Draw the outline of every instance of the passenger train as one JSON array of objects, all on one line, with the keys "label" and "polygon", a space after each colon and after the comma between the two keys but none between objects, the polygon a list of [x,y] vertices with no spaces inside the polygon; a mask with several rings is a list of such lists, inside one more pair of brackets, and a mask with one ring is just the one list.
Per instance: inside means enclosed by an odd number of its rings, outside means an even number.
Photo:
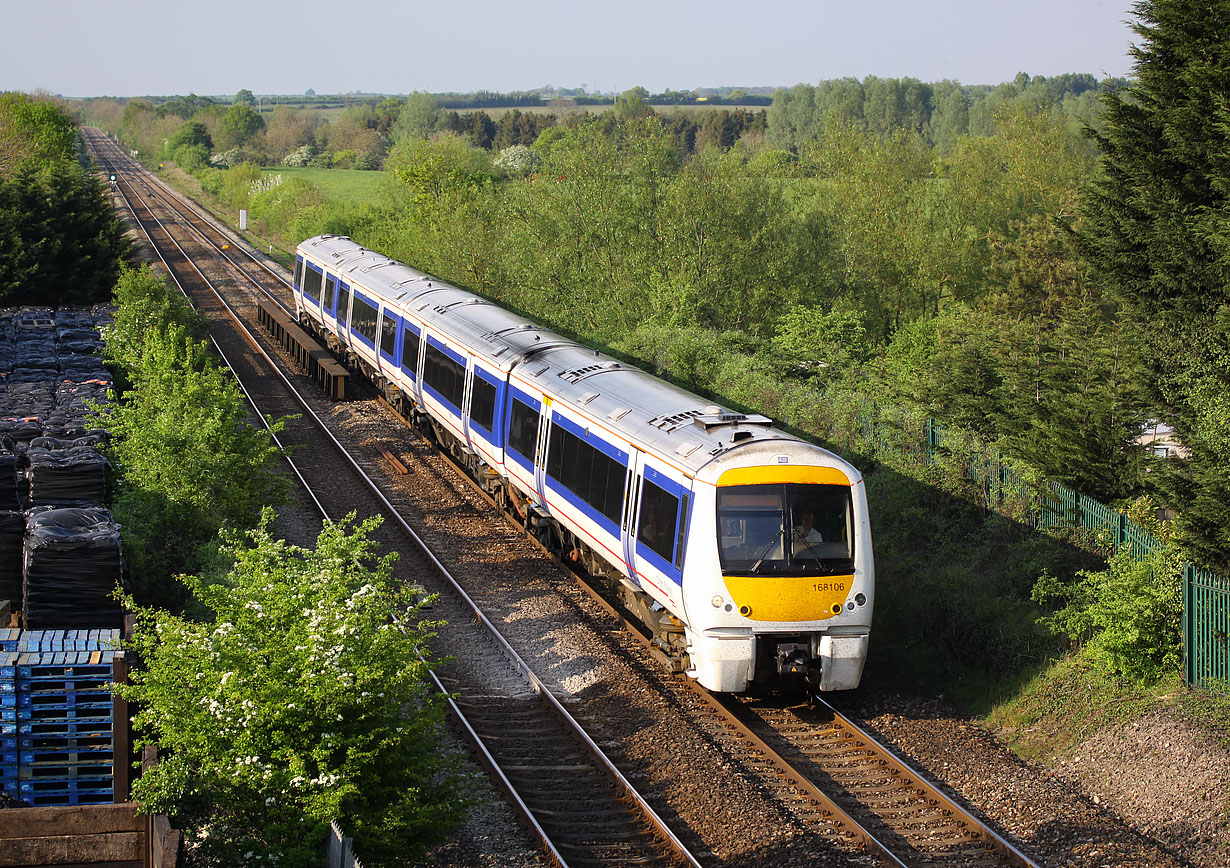
[{"label": "passenger train", "polygon": [[485,299],[431,277],[339,235],[309,238],[297,247],[293,288],[300,322],[326,338],[332,351],[372,380],[399,412],[436,438],[498,502],[515,512],[548,548],[605,581],[651,633],[656,657],[714,692],[742,692],[757,684],[806,683],[825,691],[857,687],[867,654],[874,596],[872,543],[864,483],[857,469],[836,455],[773,427],[769,418],[728,411],[647,373],[541,327]]}]

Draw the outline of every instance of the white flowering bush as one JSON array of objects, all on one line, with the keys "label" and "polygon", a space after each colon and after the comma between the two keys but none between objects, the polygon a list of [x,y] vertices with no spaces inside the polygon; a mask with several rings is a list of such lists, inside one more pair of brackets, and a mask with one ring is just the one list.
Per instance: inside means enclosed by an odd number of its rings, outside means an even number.
[{"label": "white flowering bush", "polygon": [[249,197],[253,197],[270,191],[280,186],[284,180],[284,176],[279,173],[275,175],[264,175],[252,181],[249,186]]},{"label": "white flowering bush", "polygon": [[286,167],[304,167],[308,165],[315,153],[315,149],[310,145],[303,145],[285,156],[282,162]]},{"label": "white flowering bush", "polygon": [[493,167],[507,176],[512,177],[523,177],[534,171],[541,162],[541,155],[524,145],[512,145],[501,150],[492,163]]},{"label": "white flowering bush", "polygon": [[238,148],[233,148],[227,151],[212,154],[209,159],[209,164],[214,167],[222,169],[228,169],[241,164],[244,160],[244,154],[242,150]]},{"label": "white flowering bush", "polygon": [[313,550],[295,547],[270,536],[271,509],[266,511],[259,529],[227,541],[234,563],[226,581],[209,585],[192,576],[183,579],[213,620],[201,621],[137,607],[137,628],[130,644],[144,662],[127,684],[112,687],[140,708],[134,719],[140,744],[155,744],[162,752],[160,763],[135,781],[134,796],[148,811],[169,813],[184,832],[195,863],[219,865],[257,859],[281,866],[317,866],[330,819],[355,838],[356,850],[368,867],[409,862],[457,821],[464,804],[453,767],[435,750],[445,705],[425,684],[427,644],[438,624],[421,619],[422,601],[392,577],[395,552],[378,558],[368,535],[381,519],[354,524],[354,516],[323,529]]}]

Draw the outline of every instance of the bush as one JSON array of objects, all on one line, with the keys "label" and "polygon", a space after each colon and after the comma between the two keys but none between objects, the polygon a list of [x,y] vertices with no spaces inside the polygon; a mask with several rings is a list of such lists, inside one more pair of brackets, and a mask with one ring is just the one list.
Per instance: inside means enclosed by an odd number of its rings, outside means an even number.
[{"label": "bush", "polygon": [[174,150],[172,158],[179,168],[188,172],[193,172],[209,165],[209,151],[204,145],[196,144],[184,144]]},{"label": "bush", "polygon": [[308,166],[314,156],[315,150],[312,145],[303,145],[283,158],[283,165],[290,167],[300,168]]},{"label": "bush", "polygon": [[1070,584],[1043,573],[1036,585],[1032,597],[1039,603],[1063,602],[1055,613],[1040,620],[1055,633],[1068,639],[1103,672],[1147,682],[1172,675],[1182,663],[1182,584],[1181,561],[1174,552],[1165,549],[1146,561],[1134,561],[1126,552],[1111,558],[1105,571],[1080,571]]},{"label": "bush", "polygon": [[270,421],[270,428],[253,429],[246,401],[230,373],[218,368],[203,342],[195,340],[182,325],[172,323],[159,330],[146,332],[139,344],[130,340],[122,351],[133,385],[95,421],[114,435],[105,452],[121,473],[112,511],[124,527],[125,553],[139,600],[179,609],[186,601],[171,576],[202,568],[213,561],[213,544],[221,528],[250,528],[265,505],[281,503],[287,493],[287,480],[274,463],[282,454],[271,438],[285,423]]},{"label": "bush", "polygon": [[132,789],[146,811],[170,813],[194,856],[206,864],[232,865],[259,856],[282,868],[316,868],[331,819],[355,838],[358,854],[368,866],[407,864],[459,819],[464,797],[451,763],[436,748],[443,728],[444,700],[427,686],[428,642],[438,624],[420,619],[424,602],[392,575],[396,552],[379,557],[368,535],[381,521],[375,517],[353,527],[354,515],[321,531],[314,549],[302,549],[271,537],[272,510],[266,510],[258,530],[227,538],[226,552],[235,563],[224,581],[210,585],[190,576],[183,580],[211,615],[203,623],[125,601],[138,615],[131,645],[146,665],[113,689],[140,708],[134,720],[141,742],[167,751],[159,764],[142,775]]}]

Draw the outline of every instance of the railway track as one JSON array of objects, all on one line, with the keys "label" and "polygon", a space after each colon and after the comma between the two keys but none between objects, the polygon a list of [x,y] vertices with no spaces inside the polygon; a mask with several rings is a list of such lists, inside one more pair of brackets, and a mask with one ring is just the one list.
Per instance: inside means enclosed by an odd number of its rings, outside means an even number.
[{"label": "railway track", "polygon": [[[860,848],[885,865],[1034,865],[1027,857],[910,770],[899,759],[831,711],[781,709],[739,701],[719,701],[698,688],[710,715],[695,723],[751,768],[758,768],[778,801],[796,816],[817,827],[824,838]],[[460,695],[454,709],[498,780],[556,864],[698,864],[622,776],[602,767],[595,738],[557,722],[570,715],[504,639],[466,637],[458,640],[468,651],[465,665],[452,664],[440,672],[443,687]],[[133,216],[165,248],[164,260],[190,298],[216,322],[252,320],[257,294],[286,298],[286,283],[262,265],[235,265],[239,247],[177,198],[156,190],[137,166],[116,162],[121,190],[134,199]],[[252,328],[218,328],[214,340],[262,413],[275,417],[304,412],[311,402],[291,395],[294,375],[268,376],[278,352]],[[331,442],[300,449],[296,472],[307,487],[330,492],[329,502],[338,503],[338,464],[325,456],[345,453],[368,492],[353,495],[354,501],[382,494],[367,472],[376,459],[369,455],[354,456],[330,434]],[[187,261],[205,255],[223,255],[231,262],[216,293],[208,278]],[[390,544],[404,553],[421,544],[396,503],[384,502],[385,511],[403,528]],[[326,420],[296,422],[285,438],[299,444],[320,442]],[[448,578],[472,614],[449,618],[451,634],[468,617],[477,623],[489,622],[455,578]],[[435,555],[426,554],[403,566],[409,576],[442,569]],[[618,618],[627,615],[591,589],[597,600]],[[158,220],[151,211],[156,207],[172,208],[173,216]],[[237,294],[239,301],[227,307],[222,294]],[[475,673],[503,672],[495,680]]]}]

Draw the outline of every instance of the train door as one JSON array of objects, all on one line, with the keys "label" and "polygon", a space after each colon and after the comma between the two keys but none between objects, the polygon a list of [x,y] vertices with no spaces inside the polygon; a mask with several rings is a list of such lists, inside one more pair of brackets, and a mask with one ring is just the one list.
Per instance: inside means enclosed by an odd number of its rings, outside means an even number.
[{"label": "train door", "polygon": [[349,345],[350,341],[349,330],[349,322],[351,287],[345,281],[339,280],[338,285],[338,297],[336,307],[335,329],[339,342],[343,345]]},{"label": "train door", "polygon": [[628,578],[634,582],[638,582],[636,566],[636,519],[640,504],[641,474],[643,455],[639,450],[632,448],[629,459],[630,482],[625,488],[626,493],[623,518],[621,526],[622,552],[627,571]]},{"label": "train door", "polygon": [[630,541],[635,553],[634,568],[638,582],[655,597],[676,611],[682,611],[682,578],[691,514],[692,480],[675,469],[648,456],[643,456],[641,464],[639,502],[636,516],[634,541]]},{"label": "train door", "polygon": [[337,308],[337,278],[330,274],[326,276],[325,287],[325,294],[322,302],[329,319],[336,320]]},{"label": "train door", "polygon": [[464,390],[461,409],[461,421],[464,443],[473,449],[470,414],[470,408],[473,392],[473,383],[475,376],[476,361],[470,357],[465,374]]},{"label": "train door", "polygon": [[552,424],[551,398],[544,396],[541,409],[540,421],[538,427],[538,441],[536,449],[535,472],[535,488],[539,503],[546,504],[546,479],[547,451],[549,440],[549,434]]}]

